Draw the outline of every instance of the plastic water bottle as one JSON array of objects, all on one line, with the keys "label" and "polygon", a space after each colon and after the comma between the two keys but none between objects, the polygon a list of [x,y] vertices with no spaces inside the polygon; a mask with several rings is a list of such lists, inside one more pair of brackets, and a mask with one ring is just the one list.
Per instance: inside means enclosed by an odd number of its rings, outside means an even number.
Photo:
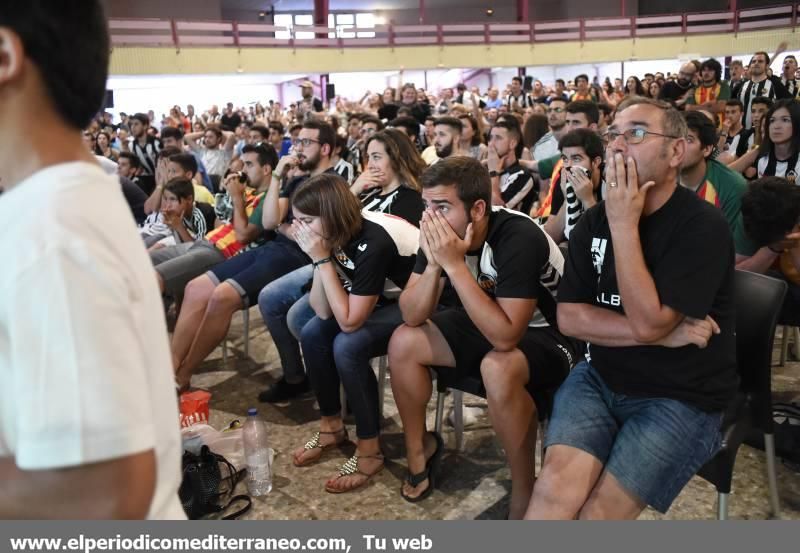
[{"label": "plastic water bottle", "polygon": [[247,485],[250,496],[260,496],[268,494],[272,488],[271,458],[268,444],[266,423],[259,418],[257,409],[249,408],[247,419],[243,426],[243,441],[247,470]]}]

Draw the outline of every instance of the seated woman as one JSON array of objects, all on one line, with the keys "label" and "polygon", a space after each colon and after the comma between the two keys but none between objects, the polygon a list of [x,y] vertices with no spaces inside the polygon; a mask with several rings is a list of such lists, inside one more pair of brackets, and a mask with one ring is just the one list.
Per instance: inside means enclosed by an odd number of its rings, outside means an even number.
[{"label": "seated woman", "polygon": [[[420,192],[419,179],[426,166],[411,142],[401,130],[387,129],[376,133],[367,140],[367,168],[350,188],[351,192],[361,199],[363,210],[388,213],[402,218],[418,227],[424,207]],[[311,266],[307,265],[274,281],[264,288],[259,296],[259,308],[280,356],[283,374],[277,383],[259,395],[259,401],[272,403],[285,401],[308,391],[308,383],[300,354],[298,340],[300,329],[315,315],[308,304],[304,288],[312,276]]]},{"label": "seated woman", "polygon": [[299,246],[312,260],[313,280],[308,299],[315,315],[301,330],[301,343],[309,378],[320,408],[320,430],[308,442],[293,453],[293,463],[300,468],[318,461],[326,450],[339,445],[347,439],[347,432],[341,417],[340,382],[355,416],[358,441],[356,454],[343,465],[338,475],[327,481],[325,488],[329,493],[343,493],[363,486],[383,468],[383,458],[378,440],[380,425],[377,382],[369,359],[386,353],[390,337],[402,321],[398,305],[387,299],[384,292],[388,288],[403,287],[411,274],[418,245],[418,229],[402,219],[384,214],[364,211],[341,177],[325,174],[310,178],[292,197],[293,233]]}]

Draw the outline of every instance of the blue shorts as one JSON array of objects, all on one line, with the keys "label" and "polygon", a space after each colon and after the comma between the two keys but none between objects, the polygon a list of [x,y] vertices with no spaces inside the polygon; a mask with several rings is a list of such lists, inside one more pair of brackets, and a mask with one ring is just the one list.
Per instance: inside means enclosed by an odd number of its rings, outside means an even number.
[{"label": "blue shorts", "polygon": [[721,444],[722,412],[708,413],[681,401],[665,398],[633,397],[615,393],[609,389],[597,371],[586,361],[581,361],[571,372],[556,394],[552,414],[545,438],[545,446],[565,445],[580,449],[596,457],[624,488],[660,512],[665,513],[682,489],[701,467],[715,455]]}]

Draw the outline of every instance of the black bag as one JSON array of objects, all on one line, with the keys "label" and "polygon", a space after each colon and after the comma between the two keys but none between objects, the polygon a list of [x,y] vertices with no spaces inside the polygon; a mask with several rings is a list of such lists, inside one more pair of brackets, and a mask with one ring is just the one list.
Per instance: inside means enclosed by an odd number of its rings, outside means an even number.
[{"label": "black bag", "polygon": [[[198,456],[185,450],[182,461],[182,482],[178,492],[184,510],[189,519],[195,520],[210,514],[223,512],[233,503],[237,501],[246,501],[246,506],[238,511],[222,517],[223,520],[235,519],[248,511],[252,505],[251,497],[244,495],[239,495],[231,497],[236,486],[244,474],[244,470],[237,472],[234,466],[222,456],[214,453],[204,444]],[[220,463],[227,469],[228,475],[223,478]],[[221,492],[220,488],[223,483],[227,483],[227,490]],[[230,498],[224,506],[220,505],[220,501]]]},{"label": "black bag", "polygon": [[773,403],[774,435],[776,454],[784,459],[784,463],[794,469],[800,471],[800,405],[793,403]]}]

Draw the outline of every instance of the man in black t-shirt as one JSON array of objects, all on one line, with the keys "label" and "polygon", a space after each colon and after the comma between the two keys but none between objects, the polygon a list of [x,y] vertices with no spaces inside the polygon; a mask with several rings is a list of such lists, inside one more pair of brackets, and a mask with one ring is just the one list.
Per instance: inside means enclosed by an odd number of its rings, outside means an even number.
[{"label": "man in black t-shirt", "polygon": [[516,150],[521,149],[522,141],[521,132],[518,124],[509,119],[504,119],[494,124],[490,132],[487,163],[492,189],[492,205],[500,205],[528,214],[538,193],[533,177],[519,164]]},{"label": "man in black t-shirt", "polygon": [[693,88],[693,80],[697,71],[697,67],[693,62],[688,62],[680,67],[677,80],[665,83],[659,94],[659,99],[668,102],[677,108],[683,110]]},{"label": "man in black t-shirt", "polygon": [[572,343],[557,330],[555,318],[555,294],[564,261],[559,249],[529,217],[503,208],[490,208],[491,187],[486,169],[478,161],[467,157],[445,158],[423,174],[423,197],[427,205],[420,228],[420,248],[414,270],[399,301],[405,324],[394,333],[389,349],[393,392],[404,427],[409,473],[400,495],[410,502],[420,501],[431,493],[444,446],[439,435],[425,432],[425,411],[431,392],[430,366],[482,378],[487,394],[490,418],[510,461],[512,480],[511,518],[521,518],[530,499],[534,470],[533,448],[537,430],[536,406],[531,395],[557,387],[567,374],[575,353]]},{"label": "man in black t-shirt", "polygon": [[685,484],[718,451],[723,411],[737,390],[733,298],[734,252],[731,234],[720,211],[676,183],[686,149],[687,127],[679,112],[649,98],[635,98],[622,103],[610,128],[606,162],[607,195],[605,201],[584,214],[571,235],[569,253],[559,290],[558,321],[562,331],[590,344],[586,358],[575,367],[557,393],[545,443],[547,454],[526,515],[527,519],[636,518],[647,504],[664,513]]}]

